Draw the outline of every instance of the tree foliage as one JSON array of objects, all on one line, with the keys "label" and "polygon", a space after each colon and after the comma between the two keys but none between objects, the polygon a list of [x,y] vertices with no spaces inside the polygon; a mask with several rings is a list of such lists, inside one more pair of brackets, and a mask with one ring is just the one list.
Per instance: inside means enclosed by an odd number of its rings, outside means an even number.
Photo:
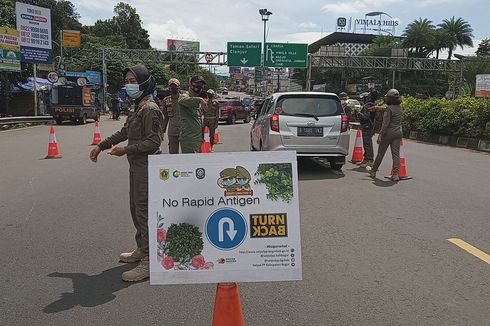
[{"label": "tree foliage", "polygon": [[449,41],[449,45],[448,49],[449,51],[448,55],[448,59],[451,59],[453,52],[458,46],[462,48],[465,46],[473,46],[473,40],[472,42],[473,34],[472,34],[473,30],[468,22],[467,22],[461,18],[457,18],[456,20],[454,16],[450,19],[444,19],[442,23],[438,25],[450,36]]},{"label": "tree foliage", "polygon": [[477,56],[490,56],[490,39],[486,38],[481,41],[476,52]]}]

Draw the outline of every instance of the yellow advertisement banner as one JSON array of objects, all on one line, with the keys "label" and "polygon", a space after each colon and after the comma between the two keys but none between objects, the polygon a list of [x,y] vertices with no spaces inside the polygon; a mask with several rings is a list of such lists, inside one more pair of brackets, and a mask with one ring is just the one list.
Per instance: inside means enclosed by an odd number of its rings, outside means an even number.
[{"label": "yellow advertisement banner", "polygon": [[80,31],[67,30],[63,30],[63,47],[72,48],[80,47],[81,45],[81,36]]},{"label": "yellow advertisement banner", "polygon": [[18,42],[19,36],[19,32],[15,29],[0,27],[0,71],[15,72],[20,72],[20,47]]}]

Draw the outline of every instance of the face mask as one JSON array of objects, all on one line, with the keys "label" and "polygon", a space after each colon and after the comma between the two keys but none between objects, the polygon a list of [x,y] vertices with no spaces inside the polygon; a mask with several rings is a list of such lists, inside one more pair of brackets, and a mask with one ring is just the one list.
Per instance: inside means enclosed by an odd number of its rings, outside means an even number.
[{"label": "face mask", "polygon": [[223,184],[227,187],[233,185],[235,182],[234,178],[228,178],[223,180]]},{"label": "face mask", "polygon": [[238,184],[241,186],[246,185],[248,183],[248,179],[244,178],[241,178],[237,179]]},{"label": "face mask", "polygon": [[143,93],[144,92],[139,89],[139,84],[127,84],[125,85],[126,91],[127,93],[130,98],[135,99],[139,98]]}]

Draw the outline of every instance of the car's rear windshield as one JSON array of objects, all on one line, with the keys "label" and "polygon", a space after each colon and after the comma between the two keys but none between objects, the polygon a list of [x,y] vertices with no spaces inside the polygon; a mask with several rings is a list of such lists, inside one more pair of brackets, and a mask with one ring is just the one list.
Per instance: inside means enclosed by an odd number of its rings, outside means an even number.
[{"label": "car's rear windshield", "polygon": [[287,96],[279,99],[276,106],[275,111],[276,113],[284,115],[296,115],[300,116],[306,114],[311,114],[319,117],[324,116],[328,116],[339,115],[343,113],[343,110],[340,101],[332,97],[318,96]]}]

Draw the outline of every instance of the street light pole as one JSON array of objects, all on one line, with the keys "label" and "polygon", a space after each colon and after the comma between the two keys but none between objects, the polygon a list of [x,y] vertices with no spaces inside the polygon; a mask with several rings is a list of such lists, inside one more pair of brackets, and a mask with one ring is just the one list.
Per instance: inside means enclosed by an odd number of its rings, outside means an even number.
[{"label": "street light pole", "polygon": [[[259,13],[261,16],[262,20],[264,24],[263,31],[263,44],[262,49],[261,60],[262,80],[265,72],[265,61],[266,51],[265,47],[266,41],[266,24],[269,19],[269,16],[273,13],[266,9],[259,9]],[[264,92],[265,91],[267,91],[267,76],[266,78],[266,83]]]}]

